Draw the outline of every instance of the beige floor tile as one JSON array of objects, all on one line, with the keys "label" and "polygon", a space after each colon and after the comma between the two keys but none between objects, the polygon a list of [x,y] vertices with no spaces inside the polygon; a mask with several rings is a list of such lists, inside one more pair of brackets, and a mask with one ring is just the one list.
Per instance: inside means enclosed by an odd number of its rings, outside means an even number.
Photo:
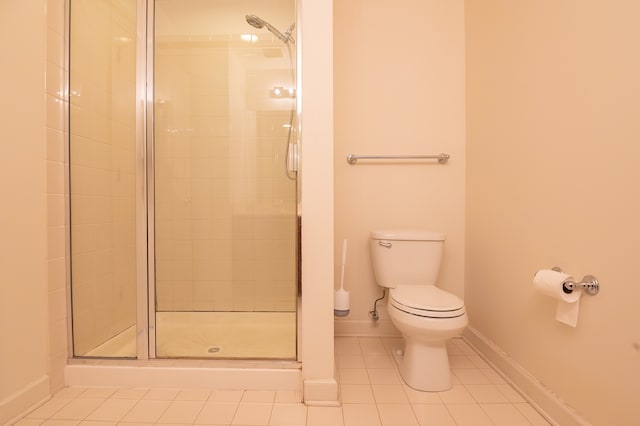
[{"label": "beige floor tile", "polygon": [[375,404],[343,404],[344,426],[381,426],[381,422],[378,413],[377,408]]},{"label": "beige floor tile", "polygon": [[472,404],[476,402],[471,395],[463,385],[453,385],[451,389],[442,392],[438,392],[438,395],[445,404]]},{"label": "beige floor tile", "polygon": [[412,389],[404,383],[390,355],[390,349],[402,343],[401,338],[336,338],[336,355],[342,407],[307,407],[301,403],[301,392],[285,391],[170,389],[134,389],[67,387],[58,392],[53,398],[18,422],[16,426],[116,426],[148,426],[155,423],[164,426],[206,425],[335,426],[470,426],[499,425],[518,426],[522,425],[549,426],[548,422],[526,400],[463,341],[457,338],[448,344],[454,384],[451,390],[440,392],[423,392]]},{"label": "beige floor tile", "polygon": [[254,402],[273,403],[275,399],[275,393],[277,392],[273,391],[246,390],[242,397],[241,402]]},{"label": "beige floor tile", "polygon": [[39,425],[44,421],[43,419],[29,418],[24,418],[13,424],[15,425],[13,426],[35,426]]},{"label": "beige floor tile", "polygon": [[195,389],[193,390],[181,390],[175,398],[176,401],[206,401],[210,398],[211,390],[201,389]]},{"label": "beige floor tile", "polygon": [[51,417],[55,413],[71,402],[74,398],[59,397],[55,396],[38,408],[27,415],[28,418],[32,418],[45,419]]},{"label": "beige floor tile", "polygon": [[361,349],[358,337],[336,337],[334,341],[334,349],[337,354],[346,355],[361,355]]},{"label": "beige floor tile", "polygon": [[363,354],[388,354],[388,350],[385,346],[381,338],[375,337],[362,337],[358,339]]},{"label": "beige floor tile", "polygon": [[276,391],[275,402],[278,403],[302,403],[303,401],[302,393],[297,391],[292,391],[287,390],[287,391]]},{"label": "beige floor tile", "polygon": [[477,403],[505,403],[509,402],[505,395],[501,392],[496,385],[465,385],[466,388],[471,394]]},{"label": "beige floor tile", "polygon": [[340,384],[370,384],[369,376],[366,369],[362,368],[355,369],[339,369],[339,380]]},{"label": "beige floor tile", "polygon": [[137,404],[137,400],[123,399],[108,399],[91,413],[86,419],[90,421],[103,421],[107,422],[112,421],[116,422],[120,420]]},{"label": "beige floor tile", "polygon": [[241,402],[239,405],[232,422],[233,425],[268,425],[270,416],[272,410],[273,404],[269,403],[249,402]]},{"label": "beige floor tile", "polygon": [[403,388],[408,399],[410,403],[415,404],[443,404],[442,400],[439,395],[439,392],[429,392],[419,391],[412,388],[405,384],[403,384]]},{"label": "beige floor tile", "polygon": [[496,426],[530,426],[530,423],[522,413],[521,413],[511,404],[505,403],[507,404],[480,404],[482,409],[484,410]]},{"label": "beige floor tile", "polygon": [[372,389],[370,385],[340,385],[341,395],[340,395],[342,403],[348,403],[346,404],[357,403],[365,404],[368,403],[375,403]]},{"label": "beige floor tile", "polygon": [[410,405],[408,404],[378,404],[377,406],[382,425],[385,426],[419,426],[417,419]]},{"label": "beige floor tile", "polygon": [[488,369],[484,368],[485,369],[481,369],[482,373],[488,378],[490,383],[493,384],[507,384],[507,382],[502,376],[492,369]]},{"label": "beige floor tile", "polygon": [[472,354],[474,355],[467,355],[468,357],[472,362],[475,366],[477,368],[486,369],[490,369],[491,367],[483,358],[476,354]]},{"label": "beige floor tile", "polygon": [[402,385],[399,384],[395,385],[372,385],[371,387],[373,391],[374,397],[377,404],[408,404],[409,401],[405,393]]},{"label": "beige floor tile", "polygon": [[502,385],[496,385],[499,391],[507,398],[508,402],[513,403],[522,403],[526,401],[513,387],[507,384]]},{"label": "beige floor tile", "polygon": [[494,426],[491,420],[478,404],[452,404],[446,406],[458,426]]},{"label": "beige floor tile", "polygon": [[485,375],[481,369],[471,368],[461,369],[457,368],[452,370],[455,375],[459,380],[461,384],[492,384],[490,379]]},{"label": "beige floor tile", "polygon": [[368,369],[368,374],[370,381],[370,383],[375,385],[382,384],[403,384],[402,380],[399,374],[396,369]]},{"label": "beige floor tile", "polygon": [[180,389],[173,389],[155,388],[148,391],[143,397],[142,399],[147,400],[158,400],[171,401],[175,399],[180,392]]},{"label": "beige floor tile", "polygon": [[112,387],[94,387],[90,388],[85,388],[84,392],[76,396],[82,397],[91,398],[109,398],[119,389]]},{"label": "beige floor tile", "polygon": [[123,419],[124,422],[143,423],[156,423],[171,403],[171,401],[141,400],[132,409]]},{"label": "beige floor tile", "polygon": [[217,402],[207,401],[204,405],[195,421],[195,424],[226,425],[231,424],[232,421],[238,406],[238,402]]},{"label": "beige floor tile", "polygon": [[213,390],[209,398],[209,401],[222,402],[239,402],[242,398],[244,391],[242,390]]},{"label": "beige floor tile", "polygon": [[365,354],[364,356],[366,368],[372,369],[383,368],[392,368],[390,369],[396,368],[393,360],[391,356],[385,353],[381,354],[382,353],[375,353],[371,354]]},{"label": "beige floor tile", "polygon": [[418,420],[420,426],[457,426],[454,420],[446,406],[442,404],[413,404],[413,410]]},{"label": "beige floor tile", "polygon": [[269,423],[270,426],[304,426],[306,423],[307,407],[301,403],[274,403]]},{"label": "beige floor tile", "polygon": [[365,361],[363,356],[359,354],[350,354],[344,355],[338,354],[336,361],[338,366],[340,369],[359,368],[366,368]]},{"label": "beige floor tile", "polygon": [[173,401],[158,420],[158,423],[192,424],[194,422],[204,405],[205,401]]},{"label": "beige floor tile", "polygon": [[149,388],[121,388],[116,391],[110,398],[122,399],[126,399],[139,400],[143,398],[145,394],[149,391]]},{"label": "beige floor tile", "polygon": [[514,407],[526,417],[532,425],[537,426],[546,426],[550,423],[528,403],[514,403]]},{"label": "beige floor tile", "polygon": [[91,398],[77,397],[50,417],[53,419],[80,420],[84,419],[90,414],[106,400],[99,398]]},{"label": "beige floor tile", "polygon": [[448,360],[449,358],[449,364],[451,369],[476,369],[478,368],[467,355],[449,355]]},{"label": "beige floor tile", "polygon": [[73,398],[77,397],[81,395],[89,389],[85,387],[66,387],[61,389],[55,393],[55,397],[60,397]]},{"label": "beige floor tile", "polygon": [[307,421],[306,426],[344,426],[343,411],[341,407],[319,407],[311,406],[307,408]]},{"label": "beige floor tile", "polygon": [[189,426],[189,424],[187,423],[158,423],[155,425],[166,426]]}]

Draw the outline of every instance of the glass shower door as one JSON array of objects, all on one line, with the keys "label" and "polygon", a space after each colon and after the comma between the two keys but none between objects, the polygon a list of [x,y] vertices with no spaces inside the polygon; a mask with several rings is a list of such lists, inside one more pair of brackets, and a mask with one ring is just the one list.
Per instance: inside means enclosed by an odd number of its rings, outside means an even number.
[{"label": "glass shower door", "polygon": [[[295,1],[244,2],[237,5],[224,1],[156,0],[154,13],[153,92],[155,243],[155,352],[157,357],[195,357],[296,359],[297,241],[296,174],[292,160],[295,149],[295,43],[291,35],[295,18]],[[248,24],[246,15],[260,15],[266,20],[260,29]]]}]

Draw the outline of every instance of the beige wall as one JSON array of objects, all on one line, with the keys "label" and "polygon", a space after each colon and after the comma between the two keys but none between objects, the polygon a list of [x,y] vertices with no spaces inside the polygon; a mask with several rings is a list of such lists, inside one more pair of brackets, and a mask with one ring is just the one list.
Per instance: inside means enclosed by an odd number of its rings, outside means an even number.
[{"label": "beige wall", "polygon": [[[464,187],[465,165],[464,130],[465,126],[464,73],[464,10],[462,1],[406,0],[398,2],[334,1],[335,155],[335,286],[339,286],[342,239],[348,239],[348,252],[344,287],[350,291],[351,311],[347,318],[336,320],[336,333],[395,333],[382,303],[381,320],[376,324],[367,317],[375,299],[381,295],[381,288],[376,285],[371,268],[368,244],[369,232],[374,229],[397,227],[417,227],[444,232],[447,238],[439,282],[442,287],[463,297],[464,292]],[[347,154],[438,154],[443,152],[452,155],[449,164],[443,166],[434,161],[408,164],[363,162],[350,166],[346,161]]]},{"label": "beige wall", "polygon": [[[589,421],[599,425],[628,425],[640,423],[637,404],[640,391],[640,334],[637,302],[640,298],[640,288],[636,283],[637,256],[640,251],[640,167],[640,108],[640,56],[638,52],[640,3],[625,1],[602,2],[593,0],[580,2],[484,0],[466,2],[467,60],[467,240],[466,299],[471,325]],[[577,328],[571,328],[554,320],[556,302],[533,291],[531,280],[536,270],[556,265],[578,278],[593,273],[602,282],[600,295],[582,297]]]},{"label": "beige wall", "polygon": [[0,424],[4,423],[49,394],[48,358],[47,249],[46,194],[47,190],[45,128],[46,122],[44,74],[45,66],[45,2],[26,2],[15,0],[0,3],[0,51],[4,52],[0,69],[2,92],[0,100],[0,121],[2,125],[2,142],[0,146],[0,196],[2,200],[0,211],[0,269],[2,273],[0,287]]}]

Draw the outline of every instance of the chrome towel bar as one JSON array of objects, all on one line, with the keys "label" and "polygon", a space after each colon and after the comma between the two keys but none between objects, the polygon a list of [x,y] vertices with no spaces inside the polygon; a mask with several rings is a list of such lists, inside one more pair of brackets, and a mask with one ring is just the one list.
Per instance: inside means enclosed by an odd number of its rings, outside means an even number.
[{"label": "chrome towel bar", "polygon": [[406,160],[429,159],[437,159],[438,163],[442,164],[446,164],[451,156],[447,154],[442,153],[438,155],[357,155],[351,154],[347,155],[347,162],[350,164],[356,164],[358,160],[364,159],[379,160]]}]

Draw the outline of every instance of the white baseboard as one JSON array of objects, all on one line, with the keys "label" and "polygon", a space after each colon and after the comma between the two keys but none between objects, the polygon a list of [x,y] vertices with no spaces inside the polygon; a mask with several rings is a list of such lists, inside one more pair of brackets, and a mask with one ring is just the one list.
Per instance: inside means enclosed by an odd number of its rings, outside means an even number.
[{"label": "white baseboard", "polygon": [[50,392],[49,377],[45,375],[32,382],[17,392],[0,401],[0,425],[11,424],[16,421],[41,404],[50,398]]},{"label": "white baseboard", "polygon": [[531,374],[477,330],[468,326],[463,333],[463,338],[508,381],[553,425],[572,426],[582,426],[591,424],[579,416],[579,415],[553,392],[541,383]]},{"label": "white baseboard", "polygon": [[334,319],[334,336],[364,336],[387,337],[398,337],[402,335],[399,332],[395,327],[390,320],[381,320],[377,321],[367,320]]},{"label": "white baseboard", "polygon": [[338,385],[336,379],[320,379],[316,380],[308,379],[303,381],[303,397],[304,401],[307,406],[339,406],[338,395]]}]

